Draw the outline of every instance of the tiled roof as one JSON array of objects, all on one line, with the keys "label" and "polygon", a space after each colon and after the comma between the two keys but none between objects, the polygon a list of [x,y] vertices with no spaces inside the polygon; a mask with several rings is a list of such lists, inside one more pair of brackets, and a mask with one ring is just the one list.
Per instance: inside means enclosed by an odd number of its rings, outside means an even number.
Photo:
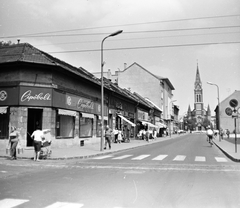
[{"label": "tiled roof", "polygon": [[18,44],[7,46],[1,46],[0,49],[0,64],[7,63],[21,62],[30,63],[42,64],[47,65],[58,66],[65,69],[66,70],[91,81],[94,82],[99,85],[100,83],[98,79],[93,75],[82,68],[78,68],[73,66],[46,53],[38,49],[27,43],[20,43],[22,44]]}]

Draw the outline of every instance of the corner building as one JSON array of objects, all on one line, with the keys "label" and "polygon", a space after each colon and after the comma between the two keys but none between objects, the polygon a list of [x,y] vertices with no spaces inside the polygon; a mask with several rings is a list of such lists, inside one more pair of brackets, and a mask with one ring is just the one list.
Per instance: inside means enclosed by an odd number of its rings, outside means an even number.
[{"label": "corner building", "polygon": [[[11,126],[16,126],[21,136],[21,142],[24,147],[31,147],[34,143],[30,136],[38,125],[43,129],[50,129],[51,131],[48,135],[53,141],[53,147],[59,147],[75,145],[80,145],[83,139],[87,142],[95,142],[100,135],[101,131],[101,112],[100,81],[91,74],[82,68],[78,69],[35,48],[29,44],[25,43],[0,48],[0,138],[0,144],[5,144],[9,135],[9,130]],[[105,102],[104,107],[104,117],[107,116],[107,106]],[[4,149],[5,145],[1,145]]]}]

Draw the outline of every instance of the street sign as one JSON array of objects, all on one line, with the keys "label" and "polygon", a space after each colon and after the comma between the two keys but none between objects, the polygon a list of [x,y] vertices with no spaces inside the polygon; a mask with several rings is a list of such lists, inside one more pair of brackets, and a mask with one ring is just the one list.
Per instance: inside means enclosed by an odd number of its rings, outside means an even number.
[{"label": "street sign", "polygon": [[238,106],[238,101],[235,99],[231,99],[229,103],[231,107],[235,108],[236,107]]},{"label": "street sign", "polygon": [[233,111],[232,110],[230,107],[228,107],[225,109],[225,113],[229,116],[231,116]]}]

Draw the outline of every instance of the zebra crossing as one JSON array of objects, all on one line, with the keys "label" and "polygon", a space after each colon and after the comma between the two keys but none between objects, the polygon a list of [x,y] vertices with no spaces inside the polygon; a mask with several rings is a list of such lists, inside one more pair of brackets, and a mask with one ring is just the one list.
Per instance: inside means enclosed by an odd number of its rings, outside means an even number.
[{"label": "zebra crossing", "polygon": [[[26,205],[27,207],[27,203],[30,201],[27,199],[16,199],[10,198],[6,198],[1,200],[0,201],[0,207],[3,208],[12,208],[21,205]],[[79,203],[63,202],[55,202],[51,204],[44,207],[42,208],[80,208],[84,206],[84,204]]]},{"label": "zebra crossing", "polygon": [[[168,154],[163,154],[153,157],[152,158],[150,154],[144,154],[136,156],[132,155],[123,155],[114,157],[114,155],[105,155],[99,156],[92,158],[95,160],[101,160],[108,159],[117,160],[121,160],[128,159],[134,161],[140,161],[148,158],[149,159],[155,161],[163,161],[171,156],[167,155]],[[188,156],[184,155],[176,155],[175,157],[170,159],[170,160],[178,162],[182,162],[186,160]],[[206,162],[210,159],[200,155],[195,157],[193,158],[190,159],[194,159],[195,162]],[[214,161],[221,163],[228,162],[228,160],[224,157],[212,157],[216,160]]]}]

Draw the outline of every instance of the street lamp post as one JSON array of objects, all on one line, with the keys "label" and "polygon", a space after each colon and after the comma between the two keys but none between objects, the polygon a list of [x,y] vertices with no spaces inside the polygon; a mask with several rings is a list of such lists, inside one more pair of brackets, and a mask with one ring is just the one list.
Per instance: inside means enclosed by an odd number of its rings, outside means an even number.
[{"label": "street lamp post", "polygon": [[219,137],[219,141],[221,141],[221,130],[220,123],[221,125],[220,119],[220,115],[221,111],[220,107],[219,92],[219,86],[216,84],[209,82],[206,83],[212,85],[213,85],[217,87],[218,102],[218,123]]},{"label": "street lamp post", "polygon": [[170,116],[169,125],[169,132],[171,138],[171,116],[170,108],[171,109],[172,112],[172,106],[170,107],[170,105],[172,105],[173,102],[176,102],[178,100],[173,100],[169,102],[169,106],[170,109],[169,108],[169,118]]},{"label": "street lamp post", "polygon": [[103,149],[103,144],[104,138],[103,140],[104,134],[104,90],[103,73],[103,68],[104,64],[103,57],[103,44],[104,42],[107,38],[115,36],[123,32],[123,30],[118,30],[120,31],[117,31],[113,33],[112,33],[104,38],[101,43],[101,132],[100,151],[104,150]]}]

